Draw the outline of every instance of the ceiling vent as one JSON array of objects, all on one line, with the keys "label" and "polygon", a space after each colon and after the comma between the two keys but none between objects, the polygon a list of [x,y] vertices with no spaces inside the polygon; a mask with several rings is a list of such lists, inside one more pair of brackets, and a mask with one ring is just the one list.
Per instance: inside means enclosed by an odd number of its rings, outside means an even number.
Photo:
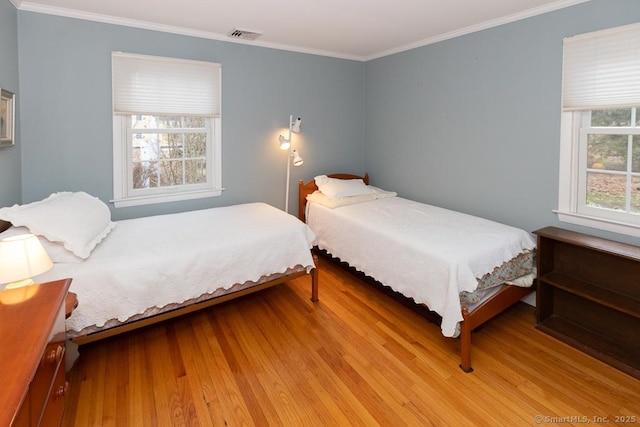
[{"label": "ceiling vent", "polygon": [[235,28],[226,34],[232,38],[238,39],[249,40],[254,40],[261,36],[263,32],[259,31],[248,30],[246,29]]}]

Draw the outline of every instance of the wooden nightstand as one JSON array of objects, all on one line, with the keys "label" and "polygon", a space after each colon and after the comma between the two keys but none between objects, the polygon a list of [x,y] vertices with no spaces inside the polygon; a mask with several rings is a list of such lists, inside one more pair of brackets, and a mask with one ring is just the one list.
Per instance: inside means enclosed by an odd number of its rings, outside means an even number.
[{"label": "wooden nightstand", "polygon": [[60,425],[64,409],[65,396],[68,386],[65,376],[65,304],[71,279],[64,279],[23,288],[0,291],[0,376],[4,385],[0,388],[0,400],[4,409],[0,412],[0,426],[10,426]]}]

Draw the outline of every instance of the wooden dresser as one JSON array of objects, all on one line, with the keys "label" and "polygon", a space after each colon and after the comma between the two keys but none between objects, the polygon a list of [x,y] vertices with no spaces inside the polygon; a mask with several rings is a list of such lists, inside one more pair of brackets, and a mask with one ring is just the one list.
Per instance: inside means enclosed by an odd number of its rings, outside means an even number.
[{"label": "wooden dresser", "polygon": [[537,328],[635,377],[640,379],[640,247],[617,242],[553,227],[548,227],[534,232],[538,237],[537,252],[538,278],[537,283]]},{"label": "wooden dresser", "polygon": [[64,412],[64,397],[68,387],[65,376],[65,300],[72,279],[66,279],[10,290],[0,291],[0,376],[2,383],[0,390],[0,426],[59,426]]}]

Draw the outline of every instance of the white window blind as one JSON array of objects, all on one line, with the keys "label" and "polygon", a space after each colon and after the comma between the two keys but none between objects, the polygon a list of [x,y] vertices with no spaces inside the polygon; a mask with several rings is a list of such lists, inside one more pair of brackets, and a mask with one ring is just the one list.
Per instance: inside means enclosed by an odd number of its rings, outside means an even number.
[{"label": "white window blind", "polygon": [[563,74],[563,107],[564,111],[603,109],[614,108],[632,105],[640,105],[640,23],[571,37],[564,40]]},{"label": "white window blind", "polygon": [[220,80],[221,69],[220,64],[207,62],[112,52],[113,100],[114,113],[131,115],[140,114],[220,117]]}]

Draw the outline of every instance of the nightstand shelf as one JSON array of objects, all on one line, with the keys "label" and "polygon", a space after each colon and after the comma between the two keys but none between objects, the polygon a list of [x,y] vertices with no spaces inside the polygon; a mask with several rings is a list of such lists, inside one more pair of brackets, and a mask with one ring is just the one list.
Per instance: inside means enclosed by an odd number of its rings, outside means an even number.
[{"label": "nightstand shelf", "polygon": [[[631,373],[640,369],[640,362],[633,357],[633,353],[630,348],[621,346],[615,341],[604,335],[598,334],[587,328],[558,316],[552,316],[537,325],[538,329],[564,342],[613,366],[620,367],[628,366]],[[626,372],[627,369],[620,369]]]},{"label": "nightstand shelf", "polygon": [[538,237],[537,254],[538,270],[536,311],[538,329],[603,361],[635,377],[640,379],[640,247],[625,244],[552,227],[548,227],[534,232]]},{"label": "nightstand shelf", "polygon": [[640,305],[640,300],[632,296],[605,288],[597,284],[592,284],[558,272],[553,272],[537,279],[547,285],[552,286],[599,304],[603,305],[615,310],[620,311],[635,317],[640,317],[640,311],[637,310]]}]

